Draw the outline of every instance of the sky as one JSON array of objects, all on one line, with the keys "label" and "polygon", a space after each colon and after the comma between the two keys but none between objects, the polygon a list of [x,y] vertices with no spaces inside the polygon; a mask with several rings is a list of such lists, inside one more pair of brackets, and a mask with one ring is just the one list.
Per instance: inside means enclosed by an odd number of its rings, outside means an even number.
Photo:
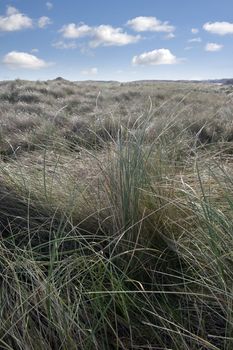
[{"label": "sky", "polygon": [[53,79],[59,76],[73,81],[88,80],[106,80],[129,81],[145,79],[198,79],[233,78],[233,0],[82,0],[0,0],[0,80],[17,79],[42,80]]}]

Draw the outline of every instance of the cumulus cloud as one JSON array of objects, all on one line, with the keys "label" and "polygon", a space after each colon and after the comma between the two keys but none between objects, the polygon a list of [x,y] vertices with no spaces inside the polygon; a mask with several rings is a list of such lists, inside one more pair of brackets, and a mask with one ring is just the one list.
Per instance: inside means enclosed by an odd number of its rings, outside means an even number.
[{"label": "cumulus cloud", "polygon": [[82,69],[81,74],[84,75],[97,75],[98,73],[98,68],[94,67],[89,69],[83,70]]},{"label": "cumulus cloud", "polygon": [[90,45],[91,47],[106,46],[123,46],[128,44],[135,43],[139,41],[140,37],[139,35],[136,36],[130,35],[125,32],[120,28],[113,28],[112,26],[108,25],[101,25],[93,29],[93,40],[91,40]]},{"label": "cumulus cloud", "polygon": [[188,40],[188,42],[192,43],[193,42],[202,42],[202,39],[199,37],[195,38],[193,38]]},{"label": "cumulus cloud", "polygon": [[28,53],[22,52],[12,51],[5,55],[3,62],[5,64],[10,68],[15,69],[19,68],[28,69],[39,69],[44,68],[50,65],[51,64],[44,61],[45,60],[40,59],[33,55]]},{"label": "cumulus cloud", "polygon": [[220,51],[223,47],[223,45],[215,43],[207,43],[205,47],[205,51],[213,52]]},{"label": "cumulus cloud", "polygon": [[16,8],[12,6],[8,6],[6,11],[6,15],[9,16],[19,13],[19,12]]},{"label": "cumulus cloud", "polygon": [[192,28],[191,30],[192,34],[198,34],[199,33],[199,29],[197,28]]},{"label": "cumulus cloud", "polygon": [[43,16],[38,19],[38,24],[39,28],[45,28],[49,25],[53,23],[52,22],[50,18],[45,16]]},{"label": "cumulus cloud", "polygon": [[155,17],[149,17],[139,16],[128,21],[127,24],[130,27],[135,31],[140,32],[150,31],[151,32],[167,32],[167,33],[175,31],[175,27],[171,25],[167,21],[163,22],[159,20]]},{"label": "cumulus cloud", "polygon": [[75,49],[77,48],[77,44],[73,41],[69,42],[65,42],[61,40],[62,41],[58,41],[52,44],[52,46],[58,49]]},{"label": "cumulus cloud", "polygon": [[86,36],[91,35],[92,29],[92,28],[87,25],[82,23],[78,25],[74,24],[75,23],[72,23],[65,25],[58,31],[61,32],[64,38],[72,39],[76,39],[81,38]]},{"label": "cumulus cloud", "polygon": [[48,10],[51,10],[53,8],[53,4],[52,3],[48,1],[47,3],[46,1],[46,6]]},{"label": "cumulus cloud", "polygon": [[132,60],[133,65],[166,65],[175,64],[179,62],[175,55],[172,54],[169,49],[165,49],[164,48],[160,49],[156,49],[152,51],[148,52],[145,52],[137,56],[134,56]]},{"label": "cumulus cloud", "polygon": [[83,23],[77,25],[73,23],[69,23],[71,24],[65,25],[61,28],[59,32],[61,32],[64,38],[73,39],[77,39],[85,37],[89,37],[90,39],[89,46],[95,48],[101,46],[121,46],[137,42],[140,38],[139,34],[136,36],[130,35],[122,30],[122,28],[115,28],[110,25],[102,25],[95,27],[91,27]]},{"label": "cumulus cloud", "polygon": [[232,34],[233,34],[233,23],[225,22],[216,22],[210,23],[212,22],[208,22],[203,25],[203,29],[213,34],[223,35]]},{"label": "cumulus cloud", "polygon": [[7,32],[18,31],[24,29],[30,28],[33,26],[33,22],[31,18],[30,18],[24,14],[20,13],[16,8],[12,6],[8,6],[7,9],[6,13],[4,16],[0,16],[0,32]]}]

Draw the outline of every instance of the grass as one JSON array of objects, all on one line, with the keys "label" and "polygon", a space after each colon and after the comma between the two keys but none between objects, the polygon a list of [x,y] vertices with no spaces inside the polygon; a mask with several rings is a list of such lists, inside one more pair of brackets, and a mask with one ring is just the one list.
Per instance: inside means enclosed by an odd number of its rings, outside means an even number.
[{"label": "grass", "polygon": [[45,82],[12,81],[0,83],[1,116],[0,161],[0,349],[89,349],[117,349],[231,350],[233,345],[233,269],[233,239],[232,118],[233,107],[230,87],[203,84],[167,83],[72,83],[61,79]]}]

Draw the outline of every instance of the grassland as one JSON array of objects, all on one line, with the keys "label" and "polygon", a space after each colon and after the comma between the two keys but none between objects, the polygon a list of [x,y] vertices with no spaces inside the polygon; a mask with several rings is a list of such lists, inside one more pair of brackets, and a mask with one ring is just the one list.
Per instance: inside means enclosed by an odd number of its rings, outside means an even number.
[{"label": "grassland", "polygon": [[27,350],[80,350],[127,350],[131,349],[176,350],[231,350],[233,346],[233,106],[233,90],[231,86],[209,84],[154,82],[133,83],[97,82],[74,83],[59,79],[46,82],[11,81],[0,83],[0,323],[0,349]]}]

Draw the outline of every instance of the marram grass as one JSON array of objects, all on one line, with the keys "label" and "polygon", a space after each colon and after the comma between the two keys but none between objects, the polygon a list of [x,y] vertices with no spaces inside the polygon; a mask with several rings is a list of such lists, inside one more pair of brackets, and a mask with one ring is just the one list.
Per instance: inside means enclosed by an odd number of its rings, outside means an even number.
[{"label": "marram grass", "polygon": [[[233,346],[233,255],[233,224],[233,184],[231,167],[230,114],[232,110],[231,100],[222,87],[172,85],[145,85],[140,91],[137,85],[84,85],[65,82],[34,83],[17,81],[1,84],[0,98],[2,102],[0,181],[0,349],[91,349],[118,349],[231,350]],[[53,103],[58,113],[53,112]]]}]

